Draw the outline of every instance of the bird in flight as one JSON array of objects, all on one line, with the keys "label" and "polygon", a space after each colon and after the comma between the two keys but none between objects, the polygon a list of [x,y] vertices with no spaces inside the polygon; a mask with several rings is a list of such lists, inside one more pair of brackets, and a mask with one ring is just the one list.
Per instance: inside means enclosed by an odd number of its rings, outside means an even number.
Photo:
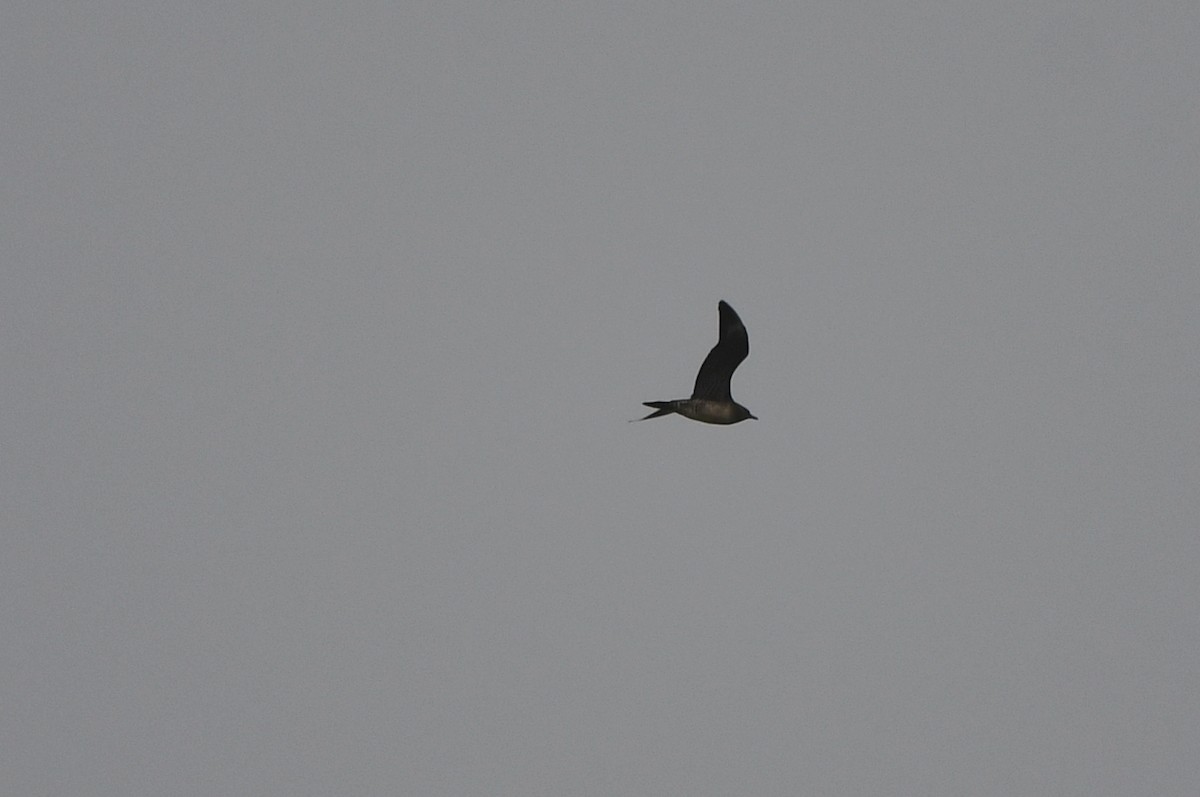
[{"label": "bird in flight", "polygon": [[719,339],[701,365],[691,399],[643,402],[645,406],[655,408],[654,412],[638,420],[644,420],[672,414],[678,414],[693,420],[714,424],[734,424],[747,419],[757,419],[749,410],[732,399],[730,387],[731,378],[735,370],[748,355],[749,347],[747,331],[734,309],[723,300],[718,305],[720,321]]}]

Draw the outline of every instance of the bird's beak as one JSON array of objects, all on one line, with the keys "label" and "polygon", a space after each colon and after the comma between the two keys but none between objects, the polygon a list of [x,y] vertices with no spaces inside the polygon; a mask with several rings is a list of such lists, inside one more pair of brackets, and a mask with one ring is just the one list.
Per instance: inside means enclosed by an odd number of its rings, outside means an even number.
[{"label": "bird's beak", "polygon": [[749,419],[758,420],[757,416],[752,415],[748,415]]}]

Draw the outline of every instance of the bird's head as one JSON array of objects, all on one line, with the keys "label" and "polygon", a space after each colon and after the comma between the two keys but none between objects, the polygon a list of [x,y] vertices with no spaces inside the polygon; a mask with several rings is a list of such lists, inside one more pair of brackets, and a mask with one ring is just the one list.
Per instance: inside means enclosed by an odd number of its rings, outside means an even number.
[{"label": "bird's head", "polygon": [[738,422],[749,419],[754,420],[758,420],[757,416],[753,415],[747,408],[739,404],[735,404],[736,420],[732,422]]}]

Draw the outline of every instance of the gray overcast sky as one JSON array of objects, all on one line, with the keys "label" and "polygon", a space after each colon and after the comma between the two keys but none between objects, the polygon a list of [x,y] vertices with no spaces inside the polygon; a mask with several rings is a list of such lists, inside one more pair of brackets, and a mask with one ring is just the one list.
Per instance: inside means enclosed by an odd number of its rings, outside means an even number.
[{"label": "gray overcast sky", "polygon": [[[896,3],[9,2],[0,13],[1,166],[0,784],[9,795],[1195,795],[1200,773],[1200,9],[1195,2],[900,2]],[[684,397],[717,332],[717,300],[728,299],[748,325],[752,353],[734,380],[734,396],[762,419],[724,428],[670,418],[636,425],[644,400]]]}]

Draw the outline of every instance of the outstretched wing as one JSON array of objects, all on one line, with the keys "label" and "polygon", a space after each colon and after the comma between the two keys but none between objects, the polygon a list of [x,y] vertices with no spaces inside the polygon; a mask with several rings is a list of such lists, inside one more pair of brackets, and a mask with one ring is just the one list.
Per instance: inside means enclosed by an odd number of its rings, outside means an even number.
[{"label": "outstretched wing", "polygon": [[705,359],[698,373],[692,398],[731,401],[730,380],[735,370],[748,355],[749,347],[747,331],[733,308],[724,301],[719,301],[720,329],[719,341]]}]

